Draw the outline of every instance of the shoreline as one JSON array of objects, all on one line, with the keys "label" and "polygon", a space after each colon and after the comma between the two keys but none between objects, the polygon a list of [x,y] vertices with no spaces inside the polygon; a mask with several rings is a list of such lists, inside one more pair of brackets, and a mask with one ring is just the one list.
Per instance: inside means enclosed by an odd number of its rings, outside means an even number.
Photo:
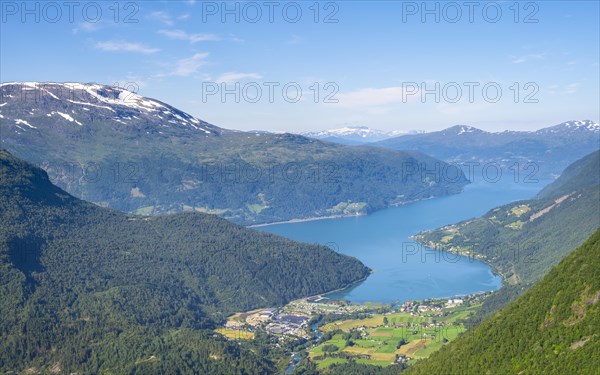
[{"label": "shoreline", "polygon": [[350,288],[351,287],[363,282],[368,279],[368,277],[372,275],[375,271],[371,269],[369,269],[369,274],[364,277],[360,279],[350,283],[345,286],[344,287],[333,290],[319,294],[300,298],[301,299],[306,299],[314,297],[325,297],[329,294],[330,294],[342,291]]},{"label": "shoreline", "polygon": [[[297,301],[304,300],[315,297],[324,297],[328,294],[337,292],[342,291],[351,287],[366,280],[369,276],[376,271],[369,269],[369,273],[364,277],[360,279],[350,283],[340,288],[333,290],[314,295],[300,297],[289,301],[285,303],[280,306],[275,306],[275,308],[280,308],[284,307],[292,302]],[[247,311],[240,312],[236,312],[226,317],[228,319],[238,314],[244,314],[249,313],[256,312],[272,307],[265,307],[263,308],[259,308]]]},{"label": "shoreline", "polygon": [[307,222],[321,220],[337,219],[368,216],[374,213],[384,210],[388,209],[401,207],[410,204],[433,199],[440,198],[462,193],[462,189],[461,192],[446,195],[436,196],[429,197],[420,199],[416,199],[404,202],[389,205],[385,207],[371,211],[371,212],[352,214],[345,214],[322,216],[317,216],[305,218],[296,218],[288,220],[265,223],[255,224],[244,226],[246,228],[255,228],[269,226],[273,225],[288,224]]},{"label": "shoreline", "polygon": [[491,291],[492,292],[498,291],[502,288],[507,285],[513,285],[508,282],[508,279],[504,273],[500,272],[497,266],[490,261],[486,258],[482,258],[478,259],[474,257],[472,258],[468,255],[465,255],[458,252],[454,252],[446,249],[442,247],[432,247],[424,241],[419,240],[418,235],[419,233],[415,234],[408,237],[413,240],[417,243],[421,245],[437,251],[442,251],[454,255],[458,255],[467,257],[481,262],[489,267],[490,267],[490,272],[496,277],[500,278],[501,284],[499,288]]},{"label": "shoreline", "polygon": [[365,213],[363,214],[341,215],[319,216],[312,217],[299,219],[298,218],[285,221],[281,221],[268,223],[255,224],[244,227],[248,228],[253,228],[269,226],[273,225],[288,224],[307,222],[320,220],[337,219],[344,218],[359,217],[366,216],[369,214]]}]

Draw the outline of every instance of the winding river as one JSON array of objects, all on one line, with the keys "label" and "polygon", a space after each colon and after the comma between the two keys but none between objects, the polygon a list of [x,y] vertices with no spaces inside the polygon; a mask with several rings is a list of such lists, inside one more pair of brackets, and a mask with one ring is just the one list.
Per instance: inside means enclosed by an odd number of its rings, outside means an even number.
[{"label": "winding river", "polygon": [[503,181],[492,183],[481,182],[469,184],[461,194],[421,201],[394,208],[385,209],[366,216],[351,217],[269,225],[258,229],[303,242],[324,244],[342,253],[356,257],[375,271],[366,280],[347,289],[329,294],[331,299],[345,299],[355,303],[392,303],[415,299],[437,298],[469,294],[498,289],[501,285],[501,279],[492,273],[488,264],[470,258],[432,250],[415,243],[409,237],[423,230],[431,229],[482,215],[491,208],[514,201],[533,197],[548,181],[528,184]]}]

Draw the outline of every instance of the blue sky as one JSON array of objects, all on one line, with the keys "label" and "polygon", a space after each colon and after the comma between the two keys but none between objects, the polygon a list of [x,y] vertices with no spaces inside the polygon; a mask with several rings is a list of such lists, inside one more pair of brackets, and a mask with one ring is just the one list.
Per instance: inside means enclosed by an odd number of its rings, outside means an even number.
[{"label": "blue sky", "polygon": [[[230,12],[226,13],[222,2],[197,1],[73,2],[28,2],[25,9],[22,2],[1,1],[0,81],[40,81],[117,83],[141,94],[167,102],[202,119],[225,128],[288,131],[320,130],[348,125],[362,125],[385,130],[435,130],[461,123],[495,131],[507,129],[531,130],[574,119],[600,120],[600,50],[599,1],[495,2],[475,2],[471,9],[465,2],[341,1],[337,2],[231,2],[226,5]],[[223,88],[233,93],[221,96]]]}]

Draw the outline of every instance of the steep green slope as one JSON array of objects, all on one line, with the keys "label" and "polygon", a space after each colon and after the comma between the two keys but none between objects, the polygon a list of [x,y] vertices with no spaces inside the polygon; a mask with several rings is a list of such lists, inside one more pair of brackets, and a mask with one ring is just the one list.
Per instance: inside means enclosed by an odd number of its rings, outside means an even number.
[{"label": "steep green slope", "polygon": [[597,374],[600,367],[600,335],[597,330],[600,325],[600,231],[596,231],[587,241],[548,273],[543,279],[519,298],[474,329],[435,353],[428,359],[410,369],[408,374],[590,374]]},{"label": "steep green slope", "polygon": [[600,183],[600,155],[600,151],[596,151],[578,160],[565,169],[558,179],[544,188],[537,194],[537,198],[550,198],[560,196],[564,194],[568,194],[574,191],[586,188],[592,188]]},{"label": "steep green slope", "polygon": [[463,174],[455,175],[452,169],[449,179],[440,172],[436,178],[421,171],[444,170],[447,164],[422,154],[362,147],[350,147],[288,134],[264,134],[225,130],[197,119],[162,102],[137,95],[123,89],[93,84],[5,83],[0,86],[1,113],[0,126],[0,145],[19,157],[47,170],[53,183],[79,198],[123,211],[150,214],[196,211],[214,213],[240,224],[252,224],[321,216],[361,214],[414,200],[460,192],[467,181]]},{"label": "steep green slope", "polygon": [[600,152],[595,152],[570,165],[557,180],[545,188],[535,199],[515,202],[491,210],[482,217],[447,226],[436,230],[419,233],[415,239],[431,247],[452,252],[459,252],[486,261],[505,279],[504,286],[484,302],[483,307],[471,322],[475,323],[508,303],[538,280],[571,251],[578,246],[600,226],[600,172],[598,168]]},{"label": "steep green slope", "polygon": [[78,200],[50,183],[45,172],[0,149],[0,371],[23,370],[28,367],[58,366],[66,372],[94,373],[114,369],[127,373],[152,355],[159,358],[156,370],[174,366],[192,372],[227,373],[231,371],[268,372],[270,365],[251,353],[247,353],[201,331],[231,312],[279,304],[301,296],[311,295],[343,287],[368,275],[368,269],[358,261],[321,246],[303,244],[244,228],[212,215],[189,213],[160,217],[132,216]]},{"label": "steep green slope", "polygon": [[574,248],[578,246],[600,226],[600,169],[598,169],[600,152],[595,152],[570,165],[560,178],[545,188],[535,199],[515,202],[493,209],[481,217],[431,231],[422,232],[415,237],[432,247],[454,252],[460,252],[474,256],[489,262],[510,284],[535,282]]}]

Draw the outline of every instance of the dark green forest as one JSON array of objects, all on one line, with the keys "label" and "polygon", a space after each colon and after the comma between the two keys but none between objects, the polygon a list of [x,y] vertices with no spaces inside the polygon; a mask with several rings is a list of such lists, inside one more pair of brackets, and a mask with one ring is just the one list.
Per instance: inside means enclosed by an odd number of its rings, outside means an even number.
[{"label": "dark green forest", "polygon": [[14,157],[6,151],[0,152],[0,372],[21,371],[30,368],[46,373],[55,367],[66,373],[270,373],[275,371],[274,363],[247,348],[229,342],[209,330],[230,313],[259,307],[281,305],[294,298],[321,293],[343,287],[367,276],[370,271],[356,259],[339,254],[325,247],[298,243],[272,235],[244,228],[212,215],[190,213],[156,217],[134,216],[107,209],[76,199],[52,184],[44,171]]}]

